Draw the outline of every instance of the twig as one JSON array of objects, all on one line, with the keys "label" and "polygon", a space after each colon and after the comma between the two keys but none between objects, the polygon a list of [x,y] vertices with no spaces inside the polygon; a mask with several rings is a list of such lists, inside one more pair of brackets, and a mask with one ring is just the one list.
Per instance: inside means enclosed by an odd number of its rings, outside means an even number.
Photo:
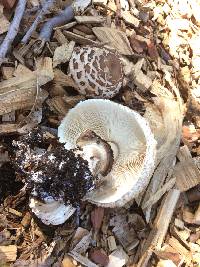
[{"label": "twig", "polygon": [[62,11],[57,14],[59,15],[57,15],[46,22],[43,26],[40,33],[39,38],[44,41],[49,41],[50,38],[54,27],[60,26],[68,22],[73,19],[74,15],[74,10],[72,5],[71,5],[67,7]]},{"label": "twig", "polygon": [[15,12],[15,14],[6,36],[0,47],[0,65],[2,64],[5,57],[14,39],[18,32],[21,20],[23,16],[25,9],[26,4],[26,0],[19,0],[16,7]]},{"label": "twig", "polygon": [[37,27],[38,23],[42,20],[44,15],[46,14],[50,7],[54,4],[55,0],[46,0],[42,8],[38,13],[35,20],[27,32],[24,36],[21,42],[25,44],[27,43],[33,32]]}]

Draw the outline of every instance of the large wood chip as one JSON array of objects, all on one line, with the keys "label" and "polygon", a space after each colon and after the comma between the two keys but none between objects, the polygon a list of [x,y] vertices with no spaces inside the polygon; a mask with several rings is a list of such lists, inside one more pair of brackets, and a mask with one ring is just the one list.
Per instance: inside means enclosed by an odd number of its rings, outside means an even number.
[{"label": "large wood chip", "polygon": [[8,246],[0,246],[0,263],[10,262],[14,262],[16,260],[17,254],[17,246],[15,245],[10,245]]},{"label": "large wood chip", "polygon": [[84,24],[88,24],[86,23],[90,24],[95,23],[95,24],[99,23],[103,23],[105,20],[106,19],[102,16],[75,16],[75,20],[79,23]]},{"label": "large wood chip", "polygon": [[[178,149],[180,144],[181,136],[182,123],[184,115],[184,106],[179,96],[177,94],[177,101],[171,92],[166,88],[157,83],[155,81],[151,87],[151,92],[158,96],[153,98],[154,102],[154,105],[146,103],[146,111],[145,116],[148,121],[156,139],[157,143],[157,157],[156,168],[148,188],[145,192],[143,203],[147,202],[159,189],[161,189],[167,176],[169,180],[172,175],[174,163]],[[151,207],[146,210],[146,218],[148,222],[150,218]]]},{"label": "large wood chip", "polygon": [[53,67],[55,67],[60,64],[63,63],[65,63],[69,61],[71,57],[75,44],[74,40],[69,43],[70,44],[66,43],[56,48],[54,53],[53,60]]},{"label": "large wood chip", "polygon": [[180,162],[177,163],[174,169],[174,174],[176,178],[176,184],[180,191],[186,191],[200,183],[200,172],[193,160],[189,150],[187,146],[186,145],[182,147],[181,147],[178,154],[177,155],[180,161]]},{"label": "large wood chip", "polygon": [[108,27],[93,27],[93,29],[92,29],[94,33],[100,41],[105,42],[103,43],[108,43],[108,45],[116,49],[120,54],[125,55],[132,55],[133,53],[129,42],[127,37],[125,33],[119,30],[110,28]]}]

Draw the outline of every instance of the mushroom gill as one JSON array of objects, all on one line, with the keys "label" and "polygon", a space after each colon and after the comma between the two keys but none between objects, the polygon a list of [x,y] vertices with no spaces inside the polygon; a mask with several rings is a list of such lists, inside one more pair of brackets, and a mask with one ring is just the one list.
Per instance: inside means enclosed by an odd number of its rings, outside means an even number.
[{"label": "mushroom gill", "polygon": [[[77,149],[81,146],[84,156],[82,157],[90,161],[93,157],[92,153],[95,149],[87,151],[86,146],[97,146],[96,150],[100,151],[96,160],[101,162],[99,170],[95,170],[97,164],[92,165],[89,161],[89,166],[93,166],[96,173],[101,175],[100,183],[92,190],[85,195],[84,199],[101,206],[110,207],[121,206],[133,198],[137,197],[146,187],[153,172],[156,153],[156,142],[146,120],[136,112],[126,107],[108,100],[94,99],[81,102],[68,112],[58,129],[58,134],[61,143],[65,143],[65,149]],[[97,147],[101,144],[101,148]],[[99,156],[104,154],[104,157]],[[96,139],[98,142],[94,143]],[[108,162],[103,162],[108,160]]]},{"label": "mushroom gill", "polygon": [[72,77],[75,82],[78,86],[78,90],[80,94],[92,97],[100,97],[111,98],[115,96],[119,91],[122,85],[123,75],[123,70],[121,61],[120,61],[118,53],[104,48],[86,46],[84,47],[76,47],[73,52],[69,63],[69,73]]}]

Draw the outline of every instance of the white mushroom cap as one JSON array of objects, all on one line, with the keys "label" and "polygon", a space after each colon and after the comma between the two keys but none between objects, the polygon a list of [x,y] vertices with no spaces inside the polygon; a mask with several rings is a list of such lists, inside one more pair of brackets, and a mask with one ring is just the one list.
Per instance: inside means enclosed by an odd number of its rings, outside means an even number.
[{"label": "white mushroom cap", "polygon": [[114,52],[104,48],[100,48],[87,46],[85,47],[76,47],[73,52],[69,63],[69,73],[78,86],[80,94],[88,96],[97,97],[113,98],[119,91],[122,85],[123,75],[123,67],[120,60],[117,52]]},{"label": "white mushroom cap", "polygon": [[97,188],[87,194],[84,199],[101,206],[110,207],[121,206],[133,198],[134,198],[145,189],[154,170],[156,151],[156,142],[147,121],[140,115],[136,112],[126,107],[108,100],[94,99],[81,102],[68,112],[58,129],[58,135],[60,138],[60,142],[65,143],[65,149],[73,149],[77,147],[77,140],[81,134],[88,130],[92,131],[98,136],[110,144],[111,148],[113,148],[114,160],[111,171],[104,177],[101,185]]},{"label": "white mushroom cap", "polygon": [[32,210],[33,213],[45,224],[50,225],[48,224],[54,225],[58,225],[63,223],[77,210],[70,205],[66,205],[61,201],[57,201],[52,198],[46,199],[44,203],[34,198],[31,198],[30,201],[29,205]]}]

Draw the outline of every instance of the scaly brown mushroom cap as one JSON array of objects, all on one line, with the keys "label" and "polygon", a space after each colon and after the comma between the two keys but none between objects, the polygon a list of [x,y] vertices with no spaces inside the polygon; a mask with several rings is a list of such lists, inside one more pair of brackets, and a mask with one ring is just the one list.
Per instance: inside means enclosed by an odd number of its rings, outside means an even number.
[{"label": "scaly brown mushroom cap", "polygon": [[123,73],[122,64],[117,53],[104,48],[91,47],[87,46],[85,47],[79,47],[75,48],[69,63],[69,73],[72,77],[78,86],[80,94],[93,97],[98,97],[111,98],[115,96],[119,91],[122,85],[123,77]]}]

